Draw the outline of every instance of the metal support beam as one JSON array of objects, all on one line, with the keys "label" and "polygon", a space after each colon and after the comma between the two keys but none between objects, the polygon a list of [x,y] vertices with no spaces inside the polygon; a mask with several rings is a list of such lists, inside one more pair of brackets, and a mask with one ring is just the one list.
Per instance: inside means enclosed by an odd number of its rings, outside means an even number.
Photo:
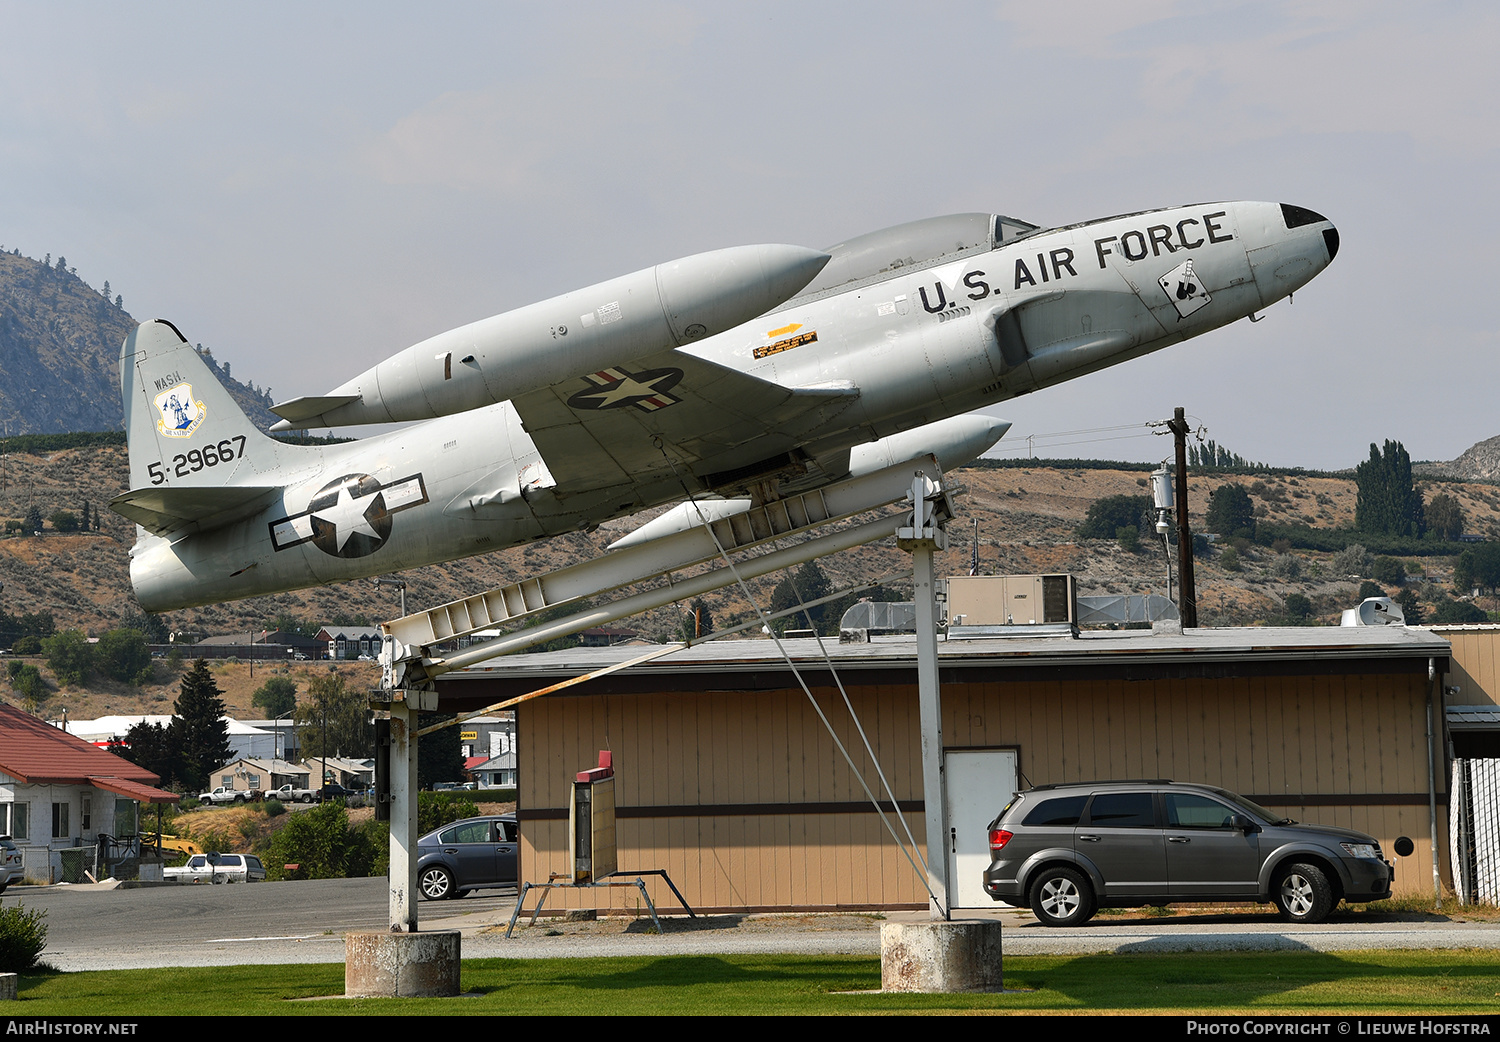
[{"label": "metal support beam", "polygon": [[895,502],[908,492],[914,467],[937,474],[935,459],[922,457],[872,473],[758,506],[701,525],[606,554],[600,557],[384,623],[385,634],[405,646],[423,647],[480,630],[513,623],[530,614],[574,600],[593,597],[630,584],[718,559],[721,551],[744,550]]},{"label": "metal support beam", "polygon": [[940,692],[937,653],[936,583],[933,552],[946,549],[945,517],[930,498],[938,488],[920,473],[914,480],[912,490],[913,512],[908,524],[897,532],[898,546],[913,556],[919,708],[927,853],[930,918],[947,920],[950,916],[948,854]]},{"label": "metal support beam", "polygon": [[[909,519],[905,514],[893,514],[824,535],[790,547],[738,562],[734,570],[723,566],[677,581],[666,586],[634,594],[557,621],[533,627],[452,653],[418,660],[398,642],[387,636],[381,662],[405,682],[429,683],[439,675],[531,646],[719,589],[743,579],[753,578],[894,535]],[[952,503],[943,494],[937,507],[944,522],[953,516]],[[936,463],[931,463],[931,472],[937,474]],[[934,503],[925,504],[928,511],[934,510]]]}]

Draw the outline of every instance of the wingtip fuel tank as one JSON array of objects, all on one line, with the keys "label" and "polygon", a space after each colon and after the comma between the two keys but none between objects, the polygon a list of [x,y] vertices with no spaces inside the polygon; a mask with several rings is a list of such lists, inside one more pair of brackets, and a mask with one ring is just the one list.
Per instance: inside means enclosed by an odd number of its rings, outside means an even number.
[{"label": "wingtip fuel tank", "polygon": [[674,260],[439,334],[389,358],[323,396],[293,399],[272,408],[282,419],[272,430],[420,420],[457,413],[504,401],[581,372],[595,371],[702,340],[755,318],[795,297],[828,264],[828,254],[795,245],[765,244],[725,248]]}]

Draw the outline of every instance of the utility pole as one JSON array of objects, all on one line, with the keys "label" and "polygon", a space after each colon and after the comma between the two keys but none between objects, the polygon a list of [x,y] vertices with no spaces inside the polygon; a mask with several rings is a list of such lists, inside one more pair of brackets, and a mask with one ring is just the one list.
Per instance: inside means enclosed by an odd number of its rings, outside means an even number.
[{"label": "utility pole", "polygon": [[1176,407],[1174,417],[1167,425],[1174,437],[1176,456],[1175,491],[1177,501],[1179,546],[1179,612],[1183,628],[1197,628],[1196,595],[1191,533],[1189,527],[1186,450],[1186,438],[1189,432],[1184,407]]}]

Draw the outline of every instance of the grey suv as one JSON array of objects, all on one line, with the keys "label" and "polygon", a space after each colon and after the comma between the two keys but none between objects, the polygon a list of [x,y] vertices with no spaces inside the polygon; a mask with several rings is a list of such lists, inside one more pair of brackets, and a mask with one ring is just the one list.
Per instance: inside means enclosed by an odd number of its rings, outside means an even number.
[{"label": "grey suv", "polygon": [[984,875],[984,888],[994,901],[1031,908],[1046,926],[1074,926],[1089,920],[1098,908],[1210,901],[1274,902],[1285,919],[1296,922],[1320,922],[1341,899],[1364,902],[1389,898],[1393,869],[1374,838],[1351,830],[1303,824],[1276,815],[1232,792],[1209,786],[1155,780],[1038,786],[1017,794],[988,828],[992,862]]}]

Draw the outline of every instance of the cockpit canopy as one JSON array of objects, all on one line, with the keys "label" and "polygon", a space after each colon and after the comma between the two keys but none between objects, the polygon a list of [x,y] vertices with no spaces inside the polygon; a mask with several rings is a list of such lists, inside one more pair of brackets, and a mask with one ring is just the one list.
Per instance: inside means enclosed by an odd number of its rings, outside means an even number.
[{"label": "cockpit canopy", "polygon": [[939,261],[991,250],[1000,245],[1039,231],[1037,226],[1005,216],[985,213],[962,213],[923,219],[859,236],[827,248],[832,259],[798,297],[820,294],[912,266],[928,266]]}]

